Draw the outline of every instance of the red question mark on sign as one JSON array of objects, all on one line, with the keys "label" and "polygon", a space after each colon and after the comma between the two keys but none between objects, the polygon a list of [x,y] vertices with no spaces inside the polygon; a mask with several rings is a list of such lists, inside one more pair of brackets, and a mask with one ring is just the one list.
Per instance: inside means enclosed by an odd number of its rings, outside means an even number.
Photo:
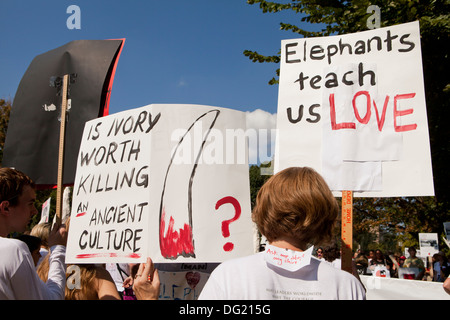
[{"label": "red question mark on sign", "polygon": [[[235,210],[235,214],[233,218],[226,220],[222,222],[222,235],[226,238],[230,236],[229,225],[240,217],[241,213],[241,207],[238,201],[238,200],[233,197],[229,196],[227,196],[217,201],[215,208],[216,210],[221,206],[224,204],[229,203],[233,205]],[[223,247],[224,250],[228,252],[233,250],[234,246],[234,244],[230,242],[227,242]]]}]

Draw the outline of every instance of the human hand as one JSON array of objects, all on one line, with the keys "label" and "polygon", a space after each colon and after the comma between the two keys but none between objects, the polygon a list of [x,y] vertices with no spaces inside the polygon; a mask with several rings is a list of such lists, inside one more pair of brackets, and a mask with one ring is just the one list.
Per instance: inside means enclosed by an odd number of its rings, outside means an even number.
[{"label": "human hand", "polygon": [[134,277],[133,290],[138,300],[157,300],[159,296],[160,288],[160,281],[158,271],[154,267],[152,260],[148,257],[145,264],[141,263],[139,267],[138,271],[135,277]]},{"label": "human hand", "polygon": [[66,246],[67,242],[67,238],[68,234],[66,226],[63,224],[54,224],[51,230],[49,235],[48,242],[49,247],[51,247],[55,245],[61,245]]},{"label": "human hand", "polygon": [[128,276],[123,282],[123,286],[124,288],[128,288],[132,287],[133,283],[133,278],[130,276]]},{"label": "human hand", "polygon": [[444,281],[443,286],[443,287],[446,293],[447,292],[450,296],[450,276]]}]

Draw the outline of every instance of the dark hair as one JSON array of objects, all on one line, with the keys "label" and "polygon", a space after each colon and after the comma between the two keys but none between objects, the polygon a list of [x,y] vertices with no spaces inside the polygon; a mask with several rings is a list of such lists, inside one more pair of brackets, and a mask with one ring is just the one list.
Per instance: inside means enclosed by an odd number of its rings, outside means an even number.
[{"label": "dark hair", "polygon": [[17,239],[22,241],[26,243],[30,251],[31,252],[32,252],[37,249],[40,249],[41,243],[41,239],[37,237],[25,234],[17,237]]},{"label": "dark hair", "polygon": [[336,259],[340,258],[340,250],[338,244],[335,242],[324,248],[323,252],[323,256],[325,260],[329,262],[333,262]]},{"label": "dark hair", "polygon": [[17,170],[10,168],[0,168],[0,202],[7,201],[9,202],[11,206],[16,206],[18,203],[18,199],[22,193],[25,186],[30,185],[34,190],[35,186],[33,181],[28,176],[21,172]]}]

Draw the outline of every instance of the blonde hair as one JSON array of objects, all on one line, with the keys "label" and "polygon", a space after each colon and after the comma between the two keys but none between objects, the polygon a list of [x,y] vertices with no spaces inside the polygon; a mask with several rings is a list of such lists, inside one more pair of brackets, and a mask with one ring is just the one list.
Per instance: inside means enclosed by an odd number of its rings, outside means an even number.
[{"label": "blonde hair", "polygon": [[40,223],[34,226],[32,229],[30,234],[37,237],[41,239],[41,245],[47,248],[48,248],[48,239],[50,231],[51,225],[49,222],[43,222],[45,223]]},{"label": "blonde hair", "polygon": [[262,234],[271,242],[283,238],[288,238],[294,241],[296,245],[319,244],[326,243],[331,240],[333,227],[339,214],[339,206],[331,191],[325,181],[314,169],[306,167],[292,167],[284,170],[271,177],[261,188],[257,195],[256,202],[252,215],[253,220]]},{"label": "blonde hair", "polygon": [[[98,267],[94,264],[80,264],[76,266],[80,267],[80,273],[79,277],[80,281],[80,289],[70,289],[66,284],[65,291],[65,300],[99,300],[98,293],[97,270]],[[68,281],[73,272],[69,274],[66,271],[66,278]]]},{"label": "blonde hair", "polygon": [[[99,285],[98,278],[105,278],[102,272],[104,268],[102,268],[94,264],[77,264],[81,273],[77,276],[80,281],[78,289],[75,285],[71,290],[69,287],[73,287],[66,284],[65,289],[65,300],[99,300],[98,289],[99,291]],[[48,277],[49,265],[49,258],[50,254],[48,254],[43,260],[40,264],[37,269],[38,276],[40,277],[43,282],[47,282]],[[73,281],[70,277],[74,272],[67,272],[70,265],[67,265],[66,274],[66,282]],[[105,269],[104,272],[108,272]]]},{"label": "blonde hair", "polygon": [[43,282],[47,282],[48,278],[49,264],[49,259],[50,253],[44,257],[38,266],[36,271],[39,277]]}]

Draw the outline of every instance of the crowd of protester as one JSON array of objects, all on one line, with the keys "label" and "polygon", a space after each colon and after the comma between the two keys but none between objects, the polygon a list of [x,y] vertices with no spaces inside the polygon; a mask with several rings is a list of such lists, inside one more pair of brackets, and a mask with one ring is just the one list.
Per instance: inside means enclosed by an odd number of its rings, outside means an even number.
[{"label": "crowd of protester", "polygon": [[[386,272],[377,275],[383,277],[420,280],[426,281],[443,282],[450,276],[450,262],[442,250],[425,259],[417,256],[417,251],[415,247],[408,247],[408,258],[404,255],[400,253],[392,253],[384,254],[381,249],[372,250],[368,250],[367,254],[359,248],[355,251],[352,259],[359,275],[373,275],[378,269],[382,269]],[[340,266],[340,251],[334,247],[318,247],[314,255],[319,259],[323,259],[334,265]],[[413,278],[401,271],[413,268],[417,268]],[[334,253],[326,255],[330,250]]]},{"label": "crowd of protester", "polygon": [[[32,216],[37,215],[35,186],[32,180],[22,172],[8,168],[0,168],[0,300],[44,299],[91,300],[130,300],[134,299],[157,300],[160,292],[159,274],[150,257],[144,264],[110,264],[106,265],[90,264],[66,265],[64,261],[70,221],[56,222],[53,226],[48,223],[39,224],[27,233],[27,227]],[[219,265],[212,273],[201,293],[200,299],[263,299],[280,298],[280,294],[294,294],[309,298],[314,297],[325,299],[365,299],[365,288],[359,280],[359,275],[372,274],[377,266],[384,266],[391,277],[399,277],[401,268],[416,268],[420,270],[415,280],[429,279],[444,283],[443,288],[450,294],[448,283],[449,264],[444,254],[440,252],[433,256],[433,261],[427,266],[417,257],[415,248],[409,248],[409,258],[399,255],[385,255],[379,250],[365,254],[358,250],[353,258],[354,270],[353,275],[341,270],[339,246],[335,243],[327,247],[316,247],[316,257],[308,265],[296,270],[287,270],[268,264],[263,252],[246,257],[230,260]],[[267,239],[272,247],[282,249],[284,253],[304,251],[312,244],[329,243],[332,237],[333,224],[338,215],[338,204],[322,177],[311,168],[288,168],[271,177],[260,190],[252,216],[259,230]],[[21,235],[14,239],[9,236],[14,233]]]}]

